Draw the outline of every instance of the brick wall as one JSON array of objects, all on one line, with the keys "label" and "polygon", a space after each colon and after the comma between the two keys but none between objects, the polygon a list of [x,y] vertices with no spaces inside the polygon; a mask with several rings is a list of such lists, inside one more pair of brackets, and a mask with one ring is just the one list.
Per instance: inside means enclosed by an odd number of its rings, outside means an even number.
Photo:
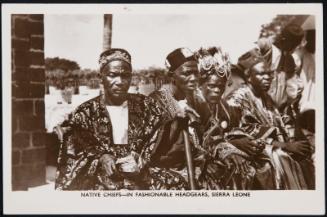
[{"label": "brick wall", "polygon": [[26,15],[20,14],[18,15],[12,15],[11,19],[12,33],[12,180],[13,190],[26,190],[28,187],[45,184],[46,151],[45,140],[45,107],[44,103],[45,85],[44,47],[44,32],[43,15]]}]

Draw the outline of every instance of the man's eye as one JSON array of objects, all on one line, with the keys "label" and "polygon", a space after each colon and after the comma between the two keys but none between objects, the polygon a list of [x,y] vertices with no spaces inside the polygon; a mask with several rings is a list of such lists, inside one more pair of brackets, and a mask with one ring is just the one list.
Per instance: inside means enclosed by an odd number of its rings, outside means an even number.
[{"label": "man's eye", "polygon": [[111,77],[116,77],[117,75],[118,74],[111,72],[109,72],[105,75]]},{"label": "man's eye", "polygon": [[125,73],[120,75],[122,76],[120,77],[125,78],[130,78],[132,75],[129,73]]},{"label": "man's eye", "polygon": [[187,72],[185,72],[180,75],[184,76],[188,76],[191,75]]},{"label": "man's eye", "polygon": [[183,75],[185,76],[189,76],[193,74],[195,74],[195,72],[191,71],[186,71],[188,72],[184,72]]}]

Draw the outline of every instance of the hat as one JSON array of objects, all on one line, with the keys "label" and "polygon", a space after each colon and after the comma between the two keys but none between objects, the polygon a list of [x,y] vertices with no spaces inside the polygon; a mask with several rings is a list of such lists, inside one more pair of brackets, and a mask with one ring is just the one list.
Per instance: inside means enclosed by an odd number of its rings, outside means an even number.
[{"label": "hat", "polygon": [[104,66],[108,64],[109,62],[117,60],[123,61],[127,63],[131,66],[131,55],[126,50],[119,48],[112,48],[101,53],[99,60],[100,67],[100,71],[102,70]]},{"label": "hat", "polygon": [[248,73],[251,68],[255,65],[261,62],[265,63],[270,69],[271,67],[271,65],[261,53],[258,47],[253,49],[247,52],[238,58],[238,62],[236,66],[241,70],[243,70],[245,76],[248,76]]},{"label": "hat", "polygon": [[295,24],[290,24],[286,26],[285,26],[282,31],[280,37],[278,41],[276,41],[276,46],[281,49],[286,51],[290,51],[297,47],[301,42],[304,36],[304,32],[302,28],[299,25]]},{"label": "hat", "polygon": [[228,79],[231,73],[231,64],[230,59],[228,53],[223,52],[221,48],[219,47],[209,47],[211,48],[203,49],[205,48],[200,48],[195,54],[196,57],[198,61],[199,70],[201,78],[204,79],[208,77],[210,75],[214,73],[218,75],[219,77]]},{"label": "hat", "polygon": [[166,58],[165,64],[169,71],[172,72],[176,70],[179,67],[186,62],[191,61],[196,61],[196,60],[192,51],[187,48],[178,48],[171,52]]},{"label": "hat", "polygon": [[241,67],[244,70],[249,69],[253,66],[260,62],[264,62],[265,60],[263,56],[261,54],[259,49],[257,48],[255,48],[251,50],[242,55],[238,58],[238,61],[237,66]]},{"label": "hat", "polygon": [[231,64],[231,73],[233,76],[237,76],[245,80],[246,78],[246,76],[245,76],[243,67],[237,64]]}]

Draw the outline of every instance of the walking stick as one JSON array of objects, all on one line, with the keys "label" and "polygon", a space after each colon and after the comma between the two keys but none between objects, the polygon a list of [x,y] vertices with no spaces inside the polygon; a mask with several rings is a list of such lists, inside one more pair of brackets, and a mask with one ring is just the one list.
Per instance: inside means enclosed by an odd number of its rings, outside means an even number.
[{"label": "walking stick", "polygon": [[192,155],[191,148],[187,131],[184,128],[183,132],[184,142],[185,147],[186,161],[187,165],[188,179],[191,191],[196,189],[195,180],[194,169]]}]

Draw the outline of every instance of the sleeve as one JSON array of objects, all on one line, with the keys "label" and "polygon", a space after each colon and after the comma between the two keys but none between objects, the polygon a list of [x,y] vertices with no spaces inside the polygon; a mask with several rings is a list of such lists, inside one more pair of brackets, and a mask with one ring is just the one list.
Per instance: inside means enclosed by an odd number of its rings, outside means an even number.
[{"label": "sleeve", "polygon": [[99,158],[105,153],[110,153],[107,145],[100,141],[100,139],[95,136],[91,129],[91,120],[86,113],[80,110],[78,110],[68,116],[70,117],[62,123],[61,127],[67,129],[63,136],[59,152],[57,173],[55,185],[56,190],[88,190],[93,189],[96,178],[96,174],[99,169]]},{"label": "sleeve", "polygon": [[273,127],[268,124],[264,124],[259,118],[260,114],[260,111],[256,111],[256,106],[248,99],[251,97],[244,93],[240,92],[236,92],[230,96],[231,97],[227,100],[228,110],[230,111],[232,122],[231,120],[230,132],[226,133],[226,139],[229,140],[236,138],[244,137],[245,136],[251,139],[258,139],[262,140],[267,143],[271,143],[271,137],[274,137],[276,132],[276,127]]},{"label": "sleeve", "polygon": [[174,118],[164,110],[164,108],[159,104],[157,100],[151,98],[147,100],[149,101],[148,107],[146,110],[148,126],[153,126],[146,129],[149,136],[146,140],[140,155],[140,164],[142,168],[147,165],[156,166],[169,166],[173,167],[180,164],[184,162],[185,154],[184,142],[182,130],[186,125],[187,127],[187,122],[182,120],[179,118]]}]

